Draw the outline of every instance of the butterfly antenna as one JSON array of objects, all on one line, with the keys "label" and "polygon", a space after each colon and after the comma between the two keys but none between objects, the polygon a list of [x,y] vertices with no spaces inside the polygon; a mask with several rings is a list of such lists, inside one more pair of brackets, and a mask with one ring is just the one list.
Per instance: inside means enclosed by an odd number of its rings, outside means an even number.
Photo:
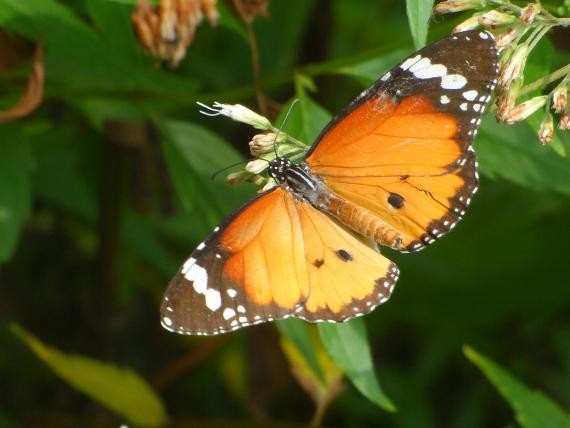
[{"label": "butterfly antenna", "polygon": [[294,106],[300,102],[298,98],[293,101],[289,107],[287,112],[281,124],[276,133],[273,144],[275,156],[278,158],[279,157],[276,146],[278,137],[282,130]]},{"label": "butterfly antenna", "polygon": [[261,158],[250,158],[245,160],[241,161],[235,163],[222,168],[216,171],[211,175],[211,179],[213,180],[221,173],[236,166],[244,164],[257,159],[260,159],[269,163],[269,161],[265,159]]}]

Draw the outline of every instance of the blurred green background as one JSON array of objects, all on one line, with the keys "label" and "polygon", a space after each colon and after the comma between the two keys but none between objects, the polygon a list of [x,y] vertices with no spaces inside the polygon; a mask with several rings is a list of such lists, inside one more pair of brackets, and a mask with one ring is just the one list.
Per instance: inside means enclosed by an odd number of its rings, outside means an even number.
[{"label": "blurred green background", "polygon": [[[26,40],[19,49],[29,53],[37,40],[45,46],[45,96],[39,109],[25,118],[0,125],[0,426],[117,426],[124,422],[155,425],[167,417],[180,426],[305,426],[314,416],[314,403],[291,373],[291,354],[283,354],[279,332],[272,323],[213,338],[193,338],[174,335],[160,328],[158,308],[167,283],[197,243],[225,216],[256,191],[250,184],[231,187],[209,175],[247,155],[247,144],[255,130],[226,119],[200,116],[195,101],[241,103],[257,110],[246,28],[223,1],[219,6],[221,17],[218,27],[202,24],[179,69],[164,69],[138,45],[129,20],[135,1],[0,0],[0,29]],[[465,218],[449,236],[420,253],[403,255],[385,251],[400,266],[401,278],[389,303],[364,318],[375,369],[384,392],[399,410],[391,413],[364,398],[348,380],[324,416],[324,426],[441,427],[499,427],[514,424],[513,411],[461,350],[467,344],[491,358],[527,384],[540,389],[562,408],[570,409],[570,160],[570,138],[559,133],[554,146],[540,146],[531,125],[500,126],[487,114],[476,142],[482,184]],[[257,17],[253,25],[259,47],[261,82],[273,119],[292,97],[301,97],[302,105],[290,127],[301,127],[300,137],[311,138],[324,122],[382,73],[414,50],[404,0],[271,0],[267,17]],[[113,406],[92,390],[77,385],[83,374],[100,375],[95,363],[136,371],[144,385],[119,393],[129,404]],[[560,30],[539,46],[529,59],[529,82],[569,62],[570,32]],[[30,60],[0,74],[0,108],[12,107],[23,90],[30,68]],[[428,39],[441,38],[470,14],[432,18]],[[156,408],[155,419],[129,417],[125,408],[132,405],[139,416],[147,409],[144,393]],[[12,323],[17,323],[51,348],[44,348]],[[86,362],[66,359],[74,353],[90,359]],[[31,352],[30,348],[53,368],[59,377]],[[112,391],[122,380],[99,388]]]}]

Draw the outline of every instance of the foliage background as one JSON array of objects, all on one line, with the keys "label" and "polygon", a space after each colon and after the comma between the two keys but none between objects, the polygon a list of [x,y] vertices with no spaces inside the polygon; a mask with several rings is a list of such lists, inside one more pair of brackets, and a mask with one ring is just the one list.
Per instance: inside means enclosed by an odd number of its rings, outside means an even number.
[{"label": "foliage background", "polygon": [[[181,423],[304,425],[313,417],[314,405],[292,375],[275,326],[265,325],[214,338],[187,338],[168,333],[159,326],[158,306],[167,282],[194,246],[226,215],[255,190],[246,185],[234,188],[209,178],[212,172],[245,156],[252,130],[228,120],[200,117],[194,103],[218,101],[256,106],[248,46],[243,27],[224,4],[219,28],[203,25],[179,70],[162,70],[137,45],[129,21],[134,1],[0,0],[0,28],[45,45],[46,87],[42,107],[28,118],[0,125],[0,380],[0,426],[51,424],[61,426],[116,424],[133,418],[77,392],[82,373],[98,373],[98,369],[51,358],[52,364],[69,369],[63,383],[24,344],[41,354],[54,356],[9,323],[15,322],[53,348],[133,370],[146,380],[163,402],[171,419]],[[444,427],[506,426],[514,419],[510,409],[461,351],[468,343],[532,385],[541,389],[564,408],[570,408],[570,279],[567,244],[570,239],[570,139],[562,134],[553,147],[540,147],[530,125],[498,126],[488,114],[476,142],[483,182],[465,219],[450,236],[416,255],[390,254],[403,272],[391,301],[365,318],[374,364],[383,389],[399,411],[387,412],[366,399],[349,382],[325,415],[325,426]],[[337,111],[379,75],[414,49],[404,1],[273,0],[267,17],[253,22],[259,45],[263,86],[277,112],[293,95],[302,98],[302,106],[290,126],[309,142],[331,112]],[[529,60],[530,81],[569,61],[570,37],[561,31],[542,43]],[[0,76],[0,108],[12,105],[24,85],[29,65]],[[443,36],[467,15],[432,19],[429,40]],[[145,387],[137,386],[130,393],[141,398]]]}]

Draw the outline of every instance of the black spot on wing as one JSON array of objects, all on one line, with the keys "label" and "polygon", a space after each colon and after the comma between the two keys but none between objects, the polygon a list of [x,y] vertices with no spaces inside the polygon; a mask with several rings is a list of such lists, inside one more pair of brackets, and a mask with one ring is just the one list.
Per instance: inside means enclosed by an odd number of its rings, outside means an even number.
[{"label": "black spot on wing", "polygon": [[394,208],[399,209],[403,207],[405,202],[405,198],[400,195],[396,193],[391,193],[388,197],[388,203]]},{"label": "black spot on wing", "polygon": [[322,259],[315,259],[313,263],[314,266],[318,268],[319,268],[324,264],[324,260]]},{"label": "black spot on wing", "polygon": [[347,251],[343,249],[340,249],[335,252],[338,257],[345,262],[348,262],[353,260],[353,258],[351,254]]}]

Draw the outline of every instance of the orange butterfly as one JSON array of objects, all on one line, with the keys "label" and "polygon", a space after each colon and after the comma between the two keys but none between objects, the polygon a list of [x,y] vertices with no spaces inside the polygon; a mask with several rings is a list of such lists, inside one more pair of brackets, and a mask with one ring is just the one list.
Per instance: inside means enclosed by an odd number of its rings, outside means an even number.
[{"label": "orange butterfly", "polygon": [[218,227],[199,245],[169,284],[161,309],[161,323],[168,330],[183,334],[209,335],[223,333],[250,325],[292,316],[315,322],[323,321],[340,322],[369,312],[389,299],[399,275],[398,267],[378,251],[377,243],[405,252],[418,250],[450,231],[462,217],[478,185],[477,164],[472,145],[483,112],[491,97],[497,74],[497,49],[492,35],[484,31],[468,31],[447,37],[420,50],[385,74],[351,103],[325,127],[301,163],[296,165],[286,158],[279,157],[269,162],[269,175],[279,184],[245,204]]}]

